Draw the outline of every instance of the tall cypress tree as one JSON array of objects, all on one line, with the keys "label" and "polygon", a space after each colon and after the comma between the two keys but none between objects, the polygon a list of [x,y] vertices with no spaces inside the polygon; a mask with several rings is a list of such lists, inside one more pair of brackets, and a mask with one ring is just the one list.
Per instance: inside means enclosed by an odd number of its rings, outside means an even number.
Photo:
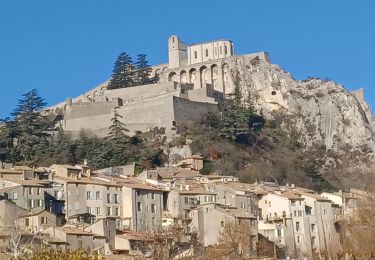
[{"label": "tall cypress tree", "polygon": [[128,128],[127,130],[125,126],[125,124],[120,120],[124,117],[117,112],[118,107],[117,106],[114,110],[114,113],[112,118],[111,119],[112,124],[109,128],[109,139],[117,141],[120,141],[120,139],[124,139],[126,137],[125,132],[129,132]]},{"label": "tall cypress tree", "polygon": [[132,59],[126,52],[122,52],[118,57],[115,63],[114,68],[112,74],[112,78],[109,83],[108,88],[109,89],[116,89],[129,87],[134,85],[134,67]]},{"label": "tall cypress tree", "polygon": [[45,146],[47,145],[44,131],[47,124],[41,114],[41,110],[47,105],[44,99],[40,97],[37,90],[34,89],[23,95],[23,98],[19,100],[17,106],[12,114],[14,118],[11,124],[11,132],[13,133],[13,137],[17,139],[17,144],[13,153],[18,155],[25,163],[34,163],[38,159],[37,157],[45,152]]},{"label": "tall cypress tree", "polygon": [[152,70],[146,58],[147,55],[145,54],[138,54],[137,56],[137,60],[135,64],[136,71],[135,76],[135,81],[137,85],[143,85],[151,82],[153,80],[149,78]]}]

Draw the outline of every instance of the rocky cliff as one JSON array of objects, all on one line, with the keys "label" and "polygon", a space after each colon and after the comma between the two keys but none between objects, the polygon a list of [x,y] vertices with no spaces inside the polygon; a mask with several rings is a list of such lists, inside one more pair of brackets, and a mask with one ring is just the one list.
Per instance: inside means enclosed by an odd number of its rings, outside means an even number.
[{"label": "rocky cliff", "polygon": [[239,80],[239,85],[242,91],[244,100],[250,100],[258,111],[262,111],[268,118],[272,118],[291,134],[295,136],[308,149],[315,149],[321,152],[321,156],[326,158],[325,163],[329,166],[334,166],[338,163],[349,167],[354,166],[357,171],[359,166],[367,168],[374,158],[375,144],[375,120],[369,106],[365,101],[363,89],[351,93],[341,85],[329,80],[325,80],[314,78],[309,78],[305,80],[296,80],[279,66],[257,58],[251,59],[244,56],[228,62],[231,70],[232,81]]}]

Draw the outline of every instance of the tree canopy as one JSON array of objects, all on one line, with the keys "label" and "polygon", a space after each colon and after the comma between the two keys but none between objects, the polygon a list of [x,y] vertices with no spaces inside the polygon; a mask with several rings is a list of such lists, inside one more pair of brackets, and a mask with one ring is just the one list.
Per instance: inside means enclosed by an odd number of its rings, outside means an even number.
[{"label": "tree canopy", "polygon": [[108,85],[108,90],[130,87],[155,83],[159,79],[150,76],[152,70],[146,58],[148,56],[145,54],[138,54],[135,64],[132,58],[125,52],[121,52],[116,61],[113,70],[111,79]]}]

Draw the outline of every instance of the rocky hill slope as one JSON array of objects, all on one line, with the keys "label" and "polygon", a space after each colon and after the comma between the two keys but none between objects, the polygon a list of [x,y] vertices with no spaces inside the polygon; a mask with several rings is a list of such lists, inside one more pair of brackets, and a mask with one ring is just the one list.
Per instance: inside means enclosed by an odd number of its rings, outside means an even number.
[{"label": "rocky hill slope", "polygon": [[366,174],[374,159],[375,143],[375,120],[369,106],[364,99],[364,93],[363,89],[351,93],[341,85],[329,80],[310,78],[301,81],[296,80],[279,66],[260,59],[248,59],[242,57],[239,59],[230,61],[228,65],[231,69],[232,81],[239,79],[244,101],[249,98],[258,111],[260,111],[269,118],[273,118],[282,128],[287,130],[290,135],[296,137],[303,144],[306,149],[317,151],[317,156],[324,159],[325,169],[335,169],[339,172],[345,171],[353,178],[353,172]]}]

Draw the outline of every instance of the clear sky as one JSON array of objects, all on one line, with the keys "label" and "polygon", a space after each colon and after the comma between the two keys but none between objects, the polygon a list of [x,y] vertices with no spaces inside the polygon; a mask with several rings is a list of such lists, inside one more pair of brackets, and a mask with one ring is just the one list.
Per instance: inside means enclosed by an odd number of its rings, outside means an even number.
[{"label": "clear sky", "polygon": [[50,105],[78,95],[104,81],[111,75],[114,61],[121,51],[125,51],[134,56],[139,53],[146,53],[151,64],[167,63],[167,39],[170,34],[178,34],[186,44],[222,38],[233,39],[237,55],[265,50],[270,53],[271,60],[290,72],[297,79],[302,79],[308,76],[321,77],[328,77],[342,84],[350,90],[360,87],[365,87],[366,98],[373,108],[375,104],[375,1],[371,0],[356,1],[352,0],[283,0],[239,0],[235,1],[207,0],[192,0],[186,1],[168,0],[162,1],[150,0],[136,1],[114,0],[66,0],[62,1],[40,0],[27,1],[15,0],[1,0],[0,8],[0,118],[8,116],[20,96],[33,88],[37,88]]}]

